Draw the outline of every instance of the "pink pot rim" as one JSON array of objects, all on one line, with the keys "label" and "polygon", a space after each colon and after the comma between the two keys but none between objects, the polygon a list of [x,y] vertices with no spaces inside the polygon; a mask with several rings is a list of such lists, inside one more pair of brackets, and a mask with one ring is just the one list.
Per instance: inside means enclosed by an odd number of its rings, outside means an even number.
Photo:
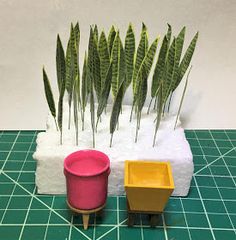
[{"label": "pink pot rim", "polygon": [[[80,150],[72,153],[67,156],[64,160],[64,173],[68,173],[74,175],[74,176],[83,177],[92,177],[97,176],[106,172],[108,172],[108,176],[110,172],[110,161],[107,155],[104,153],[100,151],[96,150],[88,149],[84,149],[86,150]],[[79,155],[81,158],[83,154],[87,154],[87,153],[96,155],[96,157],[101,157],[99,158],[104,159],[104,162],[106,162],[105,166],[99,170],[99,171],[94,174],[79,174],[76,172],[72,170],[68,167],[68,162],[72,161],[70,159]]]}]

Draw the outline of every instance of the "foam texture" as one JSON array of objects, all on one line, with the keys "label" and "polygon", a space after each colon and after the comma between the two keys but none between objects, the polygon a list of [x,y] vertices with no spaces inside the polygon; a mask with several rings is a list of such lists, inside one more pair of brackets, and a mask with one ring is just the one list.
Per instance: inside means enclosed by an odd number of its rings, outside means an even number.
[{"label": "foam texture", "polygon": [[[107,115],[102,114],[102,121],[99,122],[96,137],[96,149],[101,151],[109,156],[111,163],[111,173],[109,177],[109,182],[108,193],[111,195],[119,195],[124,194],[124,160],[149,160],[170,161],[175,185],[175,189],[172,196],[186,196],[188,193],[193,173],[193,157],[188,143],[185,137],[184,131],[179,122],[178,122],[176,130],[173,130],[176,116],[165,116],[161,122],[160,127],[157,133],[157,141],[155,147],[152,147],[153,137],[155,125],[154,121],[156,116],[155,113],[146,114],[147,109],[144,107],[137,143],[134,142],[136,127],[136,119],[134,118],[131,123],[129,121],[131,106],[123,106],[119,121],[119,130],[114,132],[113,143],[111,149],[109,146],[110,136],[109,132],[110,120],[109,106]],[[79,126],[79,143],[76,147],[73,119],[72,118],[71,130],[67,130],[68,122],[68,109],[65,104],[65,107],[63,123],[64,127],[63,132],[63,145],[60,145],[60,134],[56,130],[54,121],[51,116],[48,116],[47,127],[46,132],[39,133],[36,140],[37,144],[36,151],[33,156],[37,161],[36,178],[36,182],[38,193],[43,194],[62,194],[66,193],[65,178],[63,172],[63,162],[65,157],[71,153],[83,149],[92,149],[92,136],[89,109],[86,109],[85,120],[85,130],[81,131],[81,122]]]}]

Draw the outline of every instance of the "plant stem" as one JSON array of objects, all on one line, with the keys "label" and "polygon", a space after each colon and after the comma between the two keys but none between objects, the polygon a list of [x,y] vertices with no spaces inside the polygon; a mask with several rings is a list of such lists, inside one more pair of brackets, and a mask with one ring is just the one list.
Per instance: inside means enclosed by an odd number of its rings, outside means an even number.
[{"label": "plant stem", "polygon": [[60,143],[62,146],[63,141],[62,143],[62,129],[60,132]]},{"label": "plant stem", "polygon": [[157,98],[156,96],[153,108],[153,110],[155,110],[157,106]]},{"label": "plant stem", "polygon": [[137,143],[138,137],[138,132],[140,125],[140,119],[141,117],[140,112],[137,112],[137,118],[136,129],[135,142],[136,143]]},{"label": "plant stem", "polygon": [[68,127],[69,131],[70,130],[70,126],[71,118],[71,106],[69,106],[69,114]]},{"label": "plant stem", "polygon": [[169,99],[168,110],[167,108],[168,113],[169,113],[171,101],[172,99],[173,93],[172,91]]},{"label": "plant stem", "polygon": [[55,116],[54,119],[57,132],[59,130],[57,122]]},{"label": "plant stem", "polygon": [[148,108],[147,113],[148,115],[150,113],[151,103],[152,105],[153,98],[151,98]]},{"label": "plant stem", "polygon": [[189,69],[186,80],[184,88],[181,99],[177,114],[175,123],[174,128],[175,131],[176,127],[179,116],[183,102],[187,86],[188,82],[189,75],[191,71],[192,67],[192,65]]},{"label": "plant stem", "polygon": [[96,122],[96,126],[95,127],[97,133],[97,128],[100,117],[98,117]]},{"label": "plant stem", "polygon": [[112,146],[113,134],[112,132],[110,139],[110,149]]},{"label": "plant stem", "polygon": [[132,117],[134,108],[134,104],[135,105],[133,101],[130,117],[130,123],[132,121]]}]

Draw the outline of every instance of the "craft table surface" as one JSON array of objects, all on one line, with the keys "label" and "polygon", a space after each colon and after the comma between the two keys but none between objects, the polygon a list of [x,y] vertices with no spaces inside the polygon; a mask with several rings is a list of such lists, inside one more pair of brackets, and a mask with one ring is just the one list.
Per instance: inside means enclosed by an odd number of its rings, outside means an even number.
[{"label": "craft table surface", "polygon": [[195,172],[188,197],[171,197],[161,219],[161,225],[155,228],[150,228],[147,215],[138,215],[136,219],[136,227],[127,228],[127,221],[126,200],[125,196],[112,196],[108,198],[103,218],[97,218],[91,217],[89,229],[83,230],[81,216],[73,216],[66,205],[66,198],[63,194],[59,196],[37,195],[34,182],[36,163],[32,156],[36,146],[35,140],[38,131],[0,131],[0,239],[9,240],[26,240],[35,239],[56,240],[65,239],[69,240],[98,239],[127,240],[131,239],[140,240],[168,240],[172,239],[179,240],[199,240],[203,239],[212,240],[236,240],[236,130],[186,130],[186,136],[192,148]]}]

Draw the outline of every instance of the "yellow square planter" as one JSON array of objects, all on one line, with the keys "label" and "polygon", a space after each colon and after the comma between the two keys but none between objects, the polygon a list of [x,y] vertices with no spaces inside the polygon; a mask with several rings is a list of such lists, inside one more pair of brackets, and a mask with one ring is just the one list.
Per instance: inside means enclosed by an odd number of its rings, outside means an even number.
[{"label": "yellow square planter", "polygon": [[124,184],[128,202],[131,211],[149,212],[162,212],[170,196],[174,189],[174,183],[171,170],[170,163],[166,162],[142,161],[128,161],[128,159],[125,163],[125,175]]}]

